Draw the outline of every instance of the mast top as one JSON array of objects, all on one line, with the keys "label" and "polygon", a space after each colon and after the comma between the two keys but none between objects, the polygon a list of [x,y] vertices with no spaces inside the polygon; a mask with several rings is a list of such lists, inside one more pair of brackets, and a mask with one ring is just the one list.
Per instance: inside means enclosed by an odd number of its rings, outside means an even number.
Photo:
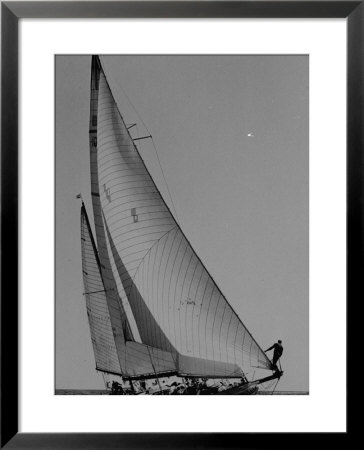
[{"label": "mast top", "polygon": [[95,65],[97,68],[101,68],[101,63],[99,55],[92,55],[92,64],[93,68]]}]

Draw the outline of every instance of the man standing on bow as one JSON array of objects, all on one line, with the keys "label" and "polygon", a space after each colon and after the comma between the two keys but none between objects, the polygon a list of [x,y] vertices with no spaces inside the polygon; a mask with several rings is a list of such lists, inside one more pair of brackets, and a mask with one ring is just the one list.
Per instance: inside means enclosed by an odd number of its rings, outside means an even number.
[{"label": "man standing on bow", "polygon": [[283,350],[282,341],[280,340],[278,340],[278,342],[274,344],[266,350],[264,351],[266,352],[271,350],[274,349],[273,358],[272,362],[275,369],[278,369],[276,364],[282,355],[283,354]]}]

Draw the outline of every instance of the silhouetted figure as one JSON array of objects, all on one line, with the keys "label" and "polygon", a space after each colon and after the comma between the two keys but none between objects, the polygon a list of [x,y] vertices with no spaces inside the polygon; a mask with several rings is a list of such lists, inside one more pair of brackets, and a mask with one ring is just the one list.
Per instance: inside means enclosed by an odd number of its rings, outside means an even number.
[{"label": "silhouetted figure", "polygon": [[277,369],[277,365],[276,365],[283,353],[283,349],[282,342],[281,340],[278,340],[278,342],[274,344],[265,351],[266,352],[271,350],[274,349],[273,358],[272,362],[275,368]]},{"label": "silhouetted figure", "polygon": [[124,393],[123,386],[119,383],[117,381],[113,381],[112,384],[112,393],[120,395],[123,395]]},{"label": "silhouetted figure", "polygon": [[241,384],[244,384],[248,382],[247,378],[246,378],[244,374],[241,379]]}]

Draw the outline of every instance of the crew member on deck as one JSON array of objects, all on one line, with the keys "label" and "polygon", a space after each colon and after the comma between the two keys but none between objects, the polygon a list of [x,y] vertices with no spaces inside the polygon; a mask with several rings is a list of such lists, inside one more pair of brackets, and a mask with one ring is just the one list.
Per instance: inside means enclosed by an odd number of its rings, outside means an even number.
[{"label": "crew member on deck", "polygon": [[123,386],[118,382],[114,380],[112,383],[112,392],[115,393],[122,395],[124,394]]},{"label": "crew member on deck", "polygon": [[278,340],[278,342],[274,344],[266,350],[264,351],[266,352],[271,350],[274,349],[273,358],[272,362],[275,369],[278,369],[277,365],[276,365],[283,353],[283,349],[282,342],[281,340]]}]

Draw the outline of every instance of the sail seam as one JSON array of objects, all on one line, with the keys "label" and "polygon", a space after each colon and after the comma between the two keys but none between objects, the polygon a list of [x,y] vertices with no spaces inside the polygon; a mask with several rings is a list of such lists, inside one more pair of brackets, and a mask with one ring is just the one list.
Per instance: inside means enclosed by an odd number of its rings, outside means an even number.
[{"label": "sail seam", "polygon": [[[188,271],[190,266],[193,255],[193,253],[191,253],[189,257],[188,263],[186,268],[185,271],[182,285],[180,293],[180,305],[181,303],[184,289]],[[179,336],[181,344],[182,344],[182,314],[180,314],[179,317],[179,324],[178,322],[179,328]],[[188,248],[188,244],[187,244],[183,259],[185,258]],[[180,269],[182,266],[183,260],[181,262]],[[175,307],[175,302],[176,300],[174,297],[174,305]]]},{"label": "sail seam", "polygon": [[[188,336],[189,336],[187,323],[189,322],[191,327],[193,320],[193,310],[195,303],[196,295],[196,291],[193,297],[193,307],[188,309],[188,300],[186,305],[185,312],[185,326],[186,346],[187,352],[189,352],[189,343]],[[196,271],[199,266],[198,264],[197,257],[196,260],[194,270],[188,290],[187,295],[187,299],[189,299],[190,299],[191,287],[193,283],[193,281],[195,277]],[[187,319],[188,313],[192,308],[191,314],[191,320],[189,321]],[[192,328],[191,330],[191,334],[192,334],[193,330]],[[194,257],[193,252],[192,255]]]},{"label": "sail seam", "polygon": [[[182,258],[180,258],[180,261],[176,278],[176,282],[174,288],[173,303],[173,307],[175,310],[176,306],[176,297],[178,282],[185,256],[188,250],[188,245],[185,245],[185,247]],[[177,249],[176,253],[172,271],[173,273],[174,265],[181,247],[182,243],[185,244],[185,243],[182,236],[182,238]],[[174,334],[175,338],[177,337],[177,333],[176,326],[177,326],[176,321],[173,321],[174,325]],[[170,279],[168,292],[170,292],[170,289],[171,279]],[[181,323],[181,319],[179,316],[179,325],[181,329],[180,321]],[[182,297],[183,286],[182,284],[181,295]]]},{"label": "sail seam", "polygon": [[141,260],[139,264],[136,269],[136,271],[133,277],[132,279],[131,277],[132,283],[132,284],[130,288],[129,289],[129,293],[133,286],[135,277],[136,277],[138,272],[141,265],[144,261],[146,257],[150,252],[158,243],[161,239],[176,228],[176,224],[173,228],[167,231],[158,239],[157,239],[144,256]]},{"label": "sail seam", "polygon": [[[171,271],[171,276],[169,277],[168,296],[168,301],[169,303],[171,280],[172,280],[172,276],[177,258],[182,244],[183,243],[183,239],[181,239],[178,245],[178,247],[175,253],[174,259]],[[177,287],[180,270],[182,266],[185,255],[188,249],[188,247],[187,246],[184,250],[183,256],[180,261],[177,278],[175,279],[177,280],[175,284],[175,294],[176,292],[176,287]],[[170,335],[171,333],[171,327],[172,321],[174,325],[174,334],[175,340],[177,340],[176,323],[176,321],[173,321],[168,317]],[[175,295],[174,293],[173,302],[173,308],[175,311]],[[180,314],[179,316],[179,325],[180,323]],[[173,246],[171,249],[172,250]]]}]

